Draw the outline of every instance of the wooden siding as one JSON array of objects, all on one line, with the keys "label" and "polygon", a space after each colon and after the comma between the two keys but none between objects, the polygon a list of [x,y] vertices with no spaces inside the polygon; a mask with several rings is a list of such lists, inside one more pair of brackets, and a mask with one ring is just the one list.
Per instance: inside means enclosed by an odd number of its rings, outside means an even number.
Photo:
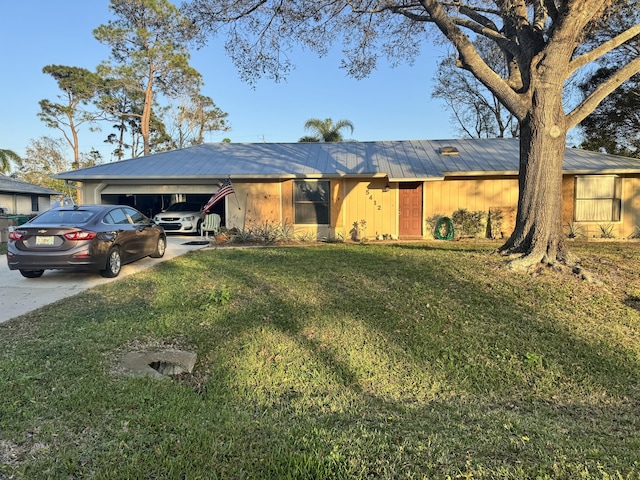
[{"label": "wooden siding", "polygon": [[226,223],[227,228],[235,228],[244,229],[262,224],[266,222],[278,224],[283,222],[282,213],[282,190],[280,182],[260,183],[245,183],[233,182],[235,193],[228,196],[227,201]]},{"label": "wooden siding", "polygon": [[282,215],[283,223],[290,224],[294,224],[294,210],[293,203],[294,180],[287,180],[282,182],[281,187],[281,193],[282,197],[281,201]]},{"label": "wooden siding", "polygon": [[640,177],[638,176],[623,178],[622,193],[622,215],[623,227],[621,232],[621,236],[626,237],[633,234],[640,225]]},{"label": "wooden siding", "polygon": [[366,221],[366,230],[362,235],[372,239],[377,235],[392,234],[397,235],[398,227],[398,197],[397,184],[391,185],[388,191],[384,191],[387,184],[386,179],[373,179],[362,181],[355,179],[346,179],[345,184],[345,192],[343,206],[344,229],[336,228],[336,232],[341,234],[348,238],[355,222]]},{"label": "wooden siding", "polygon": [[562,223],[566,226],[570,224],[574,221],[575,201],[575,176],[571,175],[564,175],[562,183],[562,199],[563,203],[562,214]]},{"label": "wooden siding", "polygon": [[449,216],[458,209],[464,208],[470,211],[481,211],[488,212],[490,208],[509,207],[517,207],[518,197],[518,178],[453,178],[442,181],[426,182],[424,190],[424,217],[428,218],[437,214]]},{"label": "wooden siding", "polygon": [[344,181],[340,180],[332,180],[330,188],[331,194],[330,214],[331,218],[330,222],[330,226],[335,229],[343,229],[345,221],[344,220],[342,207],[344,198]]}]

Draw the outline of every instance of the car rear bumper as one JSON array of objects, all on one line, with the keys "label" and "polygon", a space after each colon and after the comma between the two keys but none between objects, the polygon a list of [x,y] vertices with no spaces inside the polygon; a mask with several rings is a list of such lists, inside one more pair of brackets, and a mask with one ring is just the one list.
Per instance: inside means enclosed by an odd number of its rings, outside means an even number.
[{"label": "car rear bumper", "polygon": [[99,270],[103,268],[106,263],[106,255],[89,249],[85,246],[74,249],[64,252],[48,252],[38,251],[37,254],[16,249],[10,242],[7,249],[7,263],[10,270],[36,270],[57,269],[80,270]]}]

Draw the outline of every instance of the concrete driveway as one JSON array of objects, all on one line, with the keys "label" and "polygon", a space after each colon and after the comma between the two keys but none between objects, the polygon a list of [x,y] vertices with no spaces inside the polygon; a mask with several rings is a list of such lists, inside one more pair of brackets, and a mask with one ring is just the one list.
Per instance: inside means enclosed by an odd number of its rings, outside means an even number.
[{"label": "concrete driveway", "polygon": [[77,294],[92,287],[119,279],[150,267],[157,264],[161,261],[169,260],[192,250],[202,248],[207,245],[185,245],[185,243],[202,240],[199,236],[168,235],[167,249],[165,255],[162,259],[146,258],[124,266],[119,276],[114,279],[103,278],[97,273],[69,273],[53,270],[47,270],[42,277],[34,279],[26,279],[17,271],[9,270],[5,255],[0,255],[0,323],[25,314],[43,306]]}]

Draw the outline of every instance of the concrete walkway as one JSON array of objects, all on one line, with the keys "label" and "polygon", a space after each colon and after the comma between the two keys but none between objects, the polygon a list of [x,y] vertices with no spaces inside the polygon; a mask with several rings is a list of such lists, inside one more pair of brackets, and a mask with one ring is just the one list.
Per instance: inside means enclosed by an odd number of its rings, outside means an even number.
[{"label": "concrete walkway", "polygon": [[120,275],[114,279],[104,278],[97,273],[66,272],[47,269],[42,277],[34,279],[24,278],[19,271],[10,271],[7,265],[6,255],[0,255],[0,323],[25,314],[38,308],[77,294],[95,286],[114,281],[145,269],[157,264],[161,261],[169,260],[192,250],[203,248],[205,245],[183,245],[188,242],[202,240],[199,236],[168,235],[167,249],[165,255],[162,259],[147,258],[123,266]]}]

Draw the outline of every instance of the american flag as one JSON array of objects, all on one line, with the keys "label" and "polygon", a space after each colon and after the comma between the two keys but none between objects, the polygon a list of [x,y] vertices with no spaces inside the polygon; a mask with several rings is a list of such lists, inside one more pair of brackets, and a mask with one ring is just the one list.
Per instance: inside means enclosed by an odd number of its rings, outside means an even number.
[{"label": "american flag", "polygon": [[216,204],[220,200],[228,195],[235,193],[230,178],[227,178],[222,184],[219,189],[209,200],[205,205],[202,210],[203,214],[207,214],[208,210]]}]

